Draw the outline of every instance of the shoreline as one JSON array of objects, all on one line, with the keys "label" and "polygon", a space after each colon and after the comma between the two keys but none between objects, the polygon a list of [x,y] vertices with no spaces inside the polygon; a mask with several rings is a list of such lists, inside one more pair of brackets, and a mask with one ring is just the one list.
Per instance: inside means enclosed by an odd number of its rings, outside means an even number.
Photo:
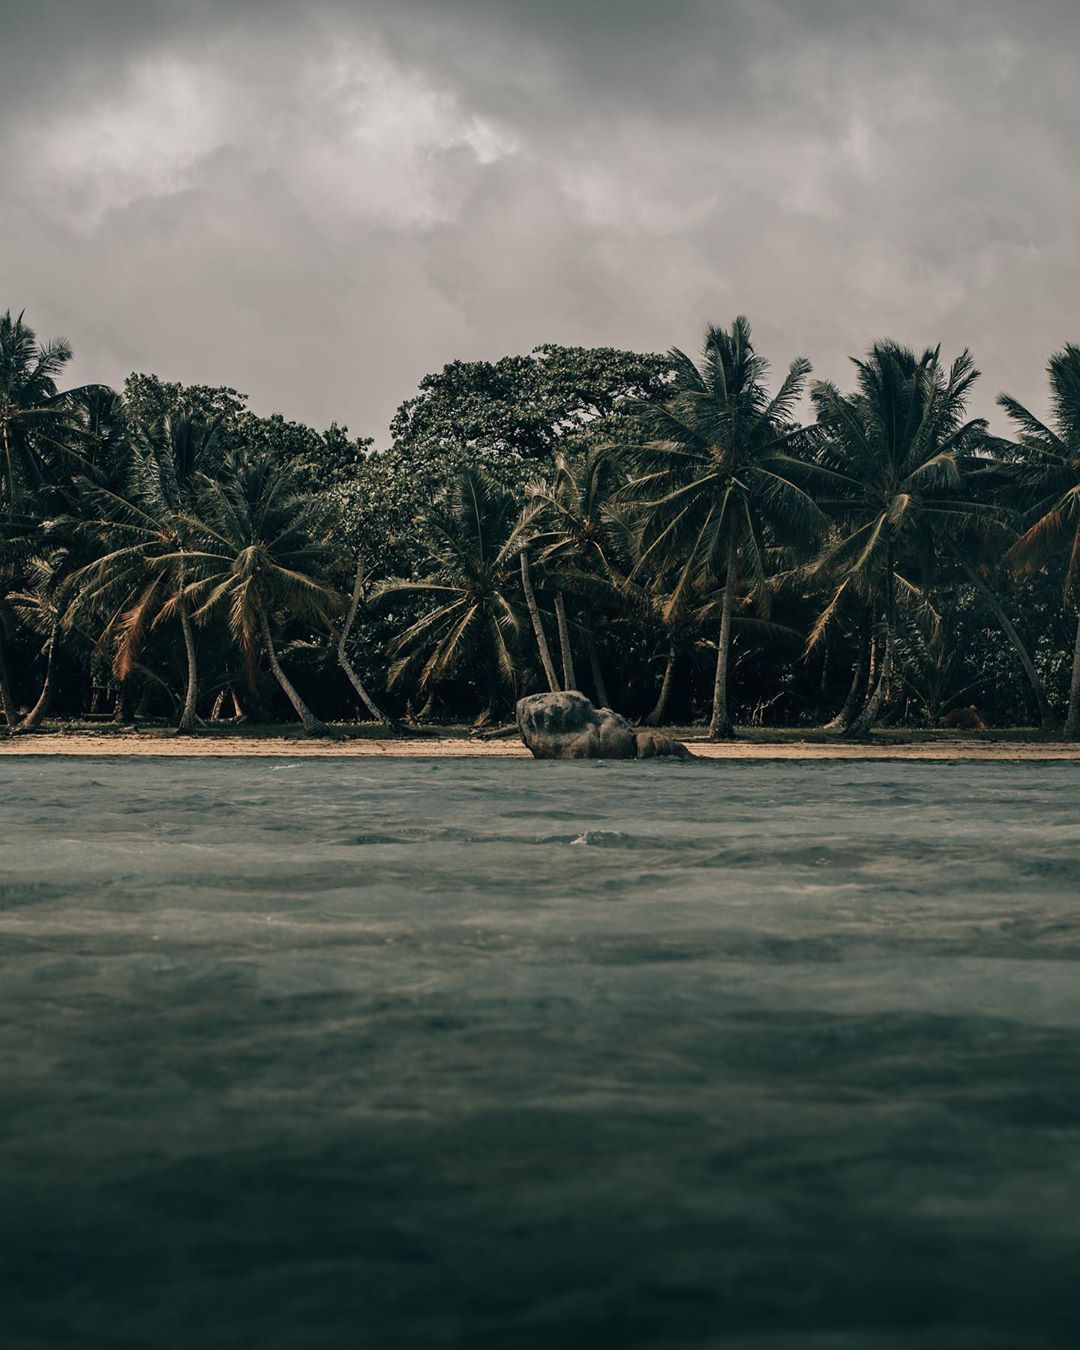
[{"label": "shoreline", "polygon": [[[213,733],[180,738],[164,728],[135,732],[58,731],[33,733],[0,740],[0,759],[51,757],[313,758],[530,759],[529,751],[517,740],[475,740],[453,735],[401,739],[364,735],[341,739],[310,739],[281,735],[222,735]],[[732,761],[889,761],[1080,762],[1080,744],[944,737],[930,740],[850,742],[796,739],[772,741],[741,738],[731,742],[711,743],[687,737],[681,738],[698,759]]]}]

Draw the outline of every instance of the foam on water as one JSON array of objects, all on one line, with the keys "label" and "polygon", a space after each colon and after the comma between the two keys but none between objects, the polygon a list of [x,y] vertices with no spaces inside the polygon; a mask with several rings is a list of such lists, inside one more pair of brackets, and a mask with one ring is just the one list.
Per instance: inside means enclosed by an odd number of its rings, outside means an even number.
[{"label": "foam on water", "polygon": [[1074,1347],[1080,1340],[1074,1284],[1080,1245],[1080,773],[1074,765],[548,764],[514,761],[23,760],[0,762],[0,1147],[0,1301],[10,1344],[127,1347],[591,1347]]}]

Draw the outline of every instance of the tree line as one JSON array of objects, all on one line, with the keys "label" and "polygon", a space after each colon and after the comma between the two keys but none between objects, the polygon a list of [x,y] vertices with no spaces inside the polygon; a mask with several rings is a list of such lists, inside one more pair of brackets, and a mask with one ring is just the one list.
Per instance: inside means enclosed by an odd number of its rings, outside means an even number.
[{"label": "tree line", "polygon": [[295,715],[309,734],[325,733],[325,722],[374,718],[395,732],[430,719],[497,722],[523,693],[574,688],[647,724],[704,722],[712,739],[730,737],[739,723],[826,727],[859,736],[888,721],[927,725],[1035,724],[1075,738],[1080,728],[1080,348],[1069,344],[1047,363],[1051,413],[1045,421],[1006,394],[998,398],[1012,433],[1003,438],[967,410],[978,372],[968,351],[951,360],[882,340],[853,362],[849,387],[817,379],[801,358],[774,384],[745,318],[707,330],[699,357],[549,346],[494,362],[454,362],[427,378],[393,418],[390,446],[251,412],[238,391],[131,375],[122,389],[62,386],[72,352],[66,340],[40,341],[22,314],[0,318],[0,716],[12,734],[57,718],[171,719],[178,730]]}]

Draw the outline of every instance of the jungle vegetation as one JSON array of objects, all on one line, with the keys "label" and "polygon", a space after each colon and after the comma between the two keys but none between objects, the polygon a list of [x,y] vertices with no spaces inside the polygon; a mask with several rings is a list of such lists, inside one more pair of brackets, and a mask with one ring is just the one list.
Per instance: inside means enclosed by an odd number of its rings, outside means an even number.
[{"label": "jungle vegetation", "polygon": [[0,315],[0,725],[15,735],[57,719],[169,719],[181,734],[213,724],[296,717],[311,735],[332,723],[376,718],[395,731],[426,721],[499,722],[523,693],[573,687],[639,721],[700,723],[714,739],[735,735],[738,725],[821,726],[860,736],[881,725],[1034,725],[1075,739],[1080,723],[1080,350],[1069,344],[1047,362],[1051,412],[1045,421],[1003,393],[1004,437],[967,411],[977,372],[972,357],[876,341],[839,383],[815,379],[804,359],[773,380],[744,317],[706,332],[698,355],[544,346],[494,362],[454,362],[426,378],[393,418],[389,445],[253,413],[233,388],[186,387],[136,372],[118,389],[68,384],[69,343],[39,339],[22,314]]}]

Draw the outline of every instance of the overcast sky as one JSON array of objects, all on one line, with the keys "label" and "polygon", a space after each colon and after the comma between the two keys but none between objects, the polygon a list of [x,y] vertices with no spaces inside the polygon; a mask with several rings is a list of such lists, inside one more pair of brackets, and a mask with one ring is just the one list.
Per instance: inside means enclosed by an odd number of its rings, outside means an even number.
[{"label": "overcast sky", "polygon": [[67,335],[77,348],[76,378],[118,382],[133,368],[188,382],[228,383],[250,394],[253,406],[322,425],[335,418],[383,443],[390,414],[424,374],[453,358],[495,357],[546,342],[696,349],[704,323],[748,313],[762,351],[778,365],[806,353],[820,375],[849,382],[845,359],[879,336],[973,350],[984,375],[980,413],[1002,387],[1043,407],[1043,366],[1051,350],[1080,336],[1080,8],[1076,0],[503,0],[184,0],[39,0],[4,7],[0,68],[0,307],[23,308],[41,336]]}]

